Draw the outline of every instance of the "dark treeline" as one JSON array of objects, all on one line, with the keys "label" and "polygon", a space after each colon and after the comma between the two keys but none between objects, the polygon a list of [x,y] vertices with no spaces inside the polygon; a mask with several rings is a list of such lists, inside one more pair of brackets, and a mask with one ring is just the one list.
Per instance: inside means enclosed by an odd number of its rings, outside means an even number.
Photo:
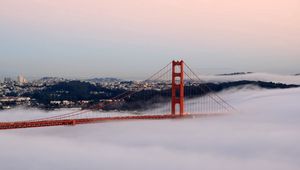
[{"label": "dark treeline", "polygon": [[[280,89],[293,88],[300,87],[300,85],[290,85],[279,83],[268,82],[258,81],[250,81],[244,80],[242,81],[229,82],[215,83],[209,83],[190,86],[185,86],[184,90],[185,96],[186,97],[188,98],[199,97],[203,96],[209,93],[218,92],[232,88],[244,88],[245,86],[249,86],[262,88],[267,89]],[[143,90],[133,95],[128,98],[124,99],[127,101],[122,105],[122,109],[127,110],[137,109],[141,109],[145,108],[145,104],[150,106],[154,104],[159,102],[161,103],[170,101],[171,95],[171,89],[168,89],[163,91],[147,90]]]},{"label": "dark treeline", "polygon": [[42,90],[38,90],[31,93],[27,93],[22,96],[30,97],[34,99],[38,102],[40,103],[47,104],[51,101],[58,101],[67,100],[71,101],[88,100],[93,100],[98,101],[102,99],[109,99],[119,94],[124,92],[126,90],[118,89],[109,89],[99,86],[97,86],[87,82],[75,81],[71,81],[67,82],[63,82],[47,87]]},{"label": "dark treeline", "polygon": [[[63,82],[47,87],[42,90],[35,91],[31,93],[24,94],[23,96],[30,97],[36,100],[36,102],[41,103],[46,106],[49,105],[50,101],[58,101],[67,100],[76,102],[82,100],[89,100],[93,104],[97,103],[101,100],[105,99],[109,99],[127,91],[120,89],[110,89],[99,86],[94,85],[87,82],[75,81],[71,81],[67,82]],[[220,92],[227,89],[234,88],[242,88],[246,86],[250,86],[258,87],[266,89],[287,88],[292,88],[299,87],[299,85],[289,85],[278,83],[267,82],[257,81],[237,81],[233,82],[213,83],[202,84],[187,86],[185,86],[185,96],[190,98],[202,96],[208,93],[213,92]],[[163,91],[151,90],[143,90],[133,94],[128,97],[124,98],[124,101],[120,103],[107,106],[105,109],[109,110],[113,109],[128,110],[136,110],[146,108],[146,106],[150,106],[156,103],[162,103],[170,101],[171,93],[171,89],[161,90]]]}]

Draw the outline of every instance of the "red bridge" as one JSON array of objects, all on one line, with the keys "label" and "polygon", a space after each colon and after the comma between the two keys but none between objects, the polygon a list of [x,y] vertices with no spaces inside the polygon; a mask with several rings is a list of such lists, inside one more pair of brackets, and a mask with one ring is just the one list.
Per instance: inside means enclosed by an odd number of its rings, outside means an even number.
[{"label": "red bridge", "polygon": [[[123,93],[108,100],[110,102],[101,102],[88,110],[80,110],[64,114],[30,120],[23,120],[7,122],[0,122],[0,129],[12,129],[37,127],[52,126],[71,125],[92,123],[112,121],[125,120],[154,119],[174,119],[216,115],[229,113],[235,110],[234,108],[211,90],[198,76],[191,68],[182,61],[173,61],[147,79],[138,83],[134,89]],[[113,106],[125,101],[129,101],[133,96],[137,96],[145,101],[145,103],[143,103],[144,109],[133,112],[133,114],[122,114],[121,111],[118,115],[113,112],[101,111],[103,108]],[[141,97],[140,92],[144,92]]]}]

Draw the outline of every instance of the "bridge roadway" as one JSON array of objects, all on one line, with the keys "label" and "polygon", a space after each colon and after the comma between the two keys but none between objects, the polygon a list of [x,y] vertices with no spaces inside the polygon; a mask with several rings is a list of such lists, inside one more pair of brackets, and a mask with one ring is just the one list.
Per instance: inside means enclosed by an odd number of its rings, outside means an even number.
[{"label": "bridge roadway", "polygon": [[192,118],[202,116],[200,117],[207,116],[220,115],[225,113],[208,113],[206,114],[195,114],[177,115],[168,114],[162,115],[148,115],[128,116],[121,116],[109,117],[89,118],[70,119],[54,120],[49,120],[31,121],[27,121],[7,122],[0,122],[0,130],[10,129],[29,128],[37,127],[58,126],[73,125],[95,123],[112,121],[127,120],[144,120],[167,119],[188,118]]},{"label": "bridge roadway", "polygon": [[182,117],[183,116],[176,115],[172,115],[168,114],[170,115],[151,115],[131,116],[121,116],[109,117],[89,118],[70,119],[54,120],[48,120],[32,121],[28,121],[8,122],[0,122],[0,130],[7,129],[29,128],[36,127],[55,126],[72,125],[93,123],[110,121],[125,120],[129,120],[148,119],[169,119]]}]

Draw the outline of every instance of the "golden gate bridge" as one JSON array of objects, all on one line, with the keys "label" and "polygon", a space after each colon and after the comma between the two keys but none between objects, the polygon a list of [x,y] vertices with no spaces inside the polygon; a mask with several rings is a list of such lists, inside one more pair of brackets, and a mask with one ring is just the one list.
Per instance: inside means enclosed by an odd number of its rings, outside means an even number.
[{"label": "golden gate bridge", "polygon": [[[101,102],[87,109],[81,109],[71,112],[47,117],[43,117],[36,119],[0,122],[0,130],[7,129],[27,128],[53,126],[72,125],[93,123],[102,122],[126,120],[157,119],[175,119],[199,117],[204,116],[221,115],[235,111],[234,107],[232,106],[209,88],[206,84],[183,60],[179,61],[173,61],[169,63],[164,67],[144,81],[138,82],[134,90],[126,91],[113,97],[107,102]],[[131,102],[131,99],[137,97],[143,101],[143,103],[133,102],[133,105],[137,105],[141,108],[136,111],[132,111],[132,114],[113,114],[110,112],[103,112],[104,108],[118,105],[121,103]],[[152,87],[154,83],[156,86],[154,91]]]}]

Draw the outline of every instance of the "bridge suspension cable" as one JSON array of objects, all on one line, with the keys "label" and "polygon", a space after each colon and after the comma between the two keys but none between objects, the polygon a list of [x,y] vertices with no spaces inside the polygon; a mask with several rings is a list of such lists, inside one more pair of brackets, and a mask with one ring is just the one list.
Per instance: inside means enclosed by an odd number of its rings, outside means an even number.
[{"label": "bridge suspension cable", "polygon": [[[28,121],[30,122],[33,121],[42,121],[56,119],[60,119],[77,116],[78,115],[86,113],[93,111],[89,109],[83,109],[85,110],[80,110],[67,113],[60,115],[52,116],[44,118],[35,119],[31,120],[27,120],[24,122]],[[142,82],[150,81],[151,79],[155,78],[153,81],[160,79],[162,77],[171,71],[171,68],[170,68],[161,75],[160,76],[159,74],[171,65],[171,62],[169,63],[161,69],[152,75]],[[109,100],[113,100],[117,99],[121,100],[127,97],[139,92],[143,90],[144,89],[139,89],[136,91],[126,91],[120,94],[109,99]],[[99,103],[91,107],[93,109],[101,109],[107,106],[114,104],[113,102],[107,104]],[[155,76],[159,75],[156,79]],[[141,83],[138,84],[138,85],[139,86]]]},{"label": "bridge suspension cable", "polygon": [[[206,84],[209,83],[203,80],[193,71],[189,65],[185,63],[186,68],[194,75],[199,82],[201,82],[204,87],[206,87],[207,91],[208,92],[213,92],[213,90]],[[234,107],[227,102],[216,93],[213,93],[213,95],[217,97],[221,102],[222,106],[224,104],[225,106],[224,107],[229,111],[233,110],[236,111],[237,111]],[[208,93],[208,94],[212,99],[214,97],[210,94],[212,93]]]}]

